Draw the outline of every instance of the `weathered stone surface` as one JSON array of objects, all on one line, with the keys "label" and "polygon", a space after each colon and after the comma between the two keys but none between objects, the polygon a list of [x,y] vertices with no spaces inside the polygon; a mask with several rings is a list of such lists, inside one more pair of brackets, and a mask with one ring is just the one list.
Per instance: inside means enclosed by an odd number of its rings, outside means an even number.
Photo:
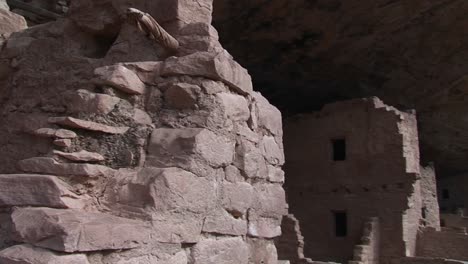
[{"label": "weathered stone surface", "polygon": [[254,203],[255,213],[262,216],[275,217],[279,217],[287,214],[288,206],[286,202],[286,198],[284,189],[278,184],[258,183],[253,185],[255,192],[256,196],[256,202]]},{"label": "weathered stone surface", "polygon": [[83,205],[78,195],[75,194],[69,190],[67,185],[56,177],[44,175],[22,174],[0,174],[0,207],[25,206],[42,206],[58,208],[81,208]]},{"label": "weathered stone surface", "polygon": [[183,164],[198,158],[204,160],[210,165],[216,167],[226,165],[232,162],[234,151],[234,142],[223,136],[219,136],[212,132],[206,129],[194,129],[190,128],[182,129],[173,129],[161,128],[153,131],[148,149],[148,164],[157,166],[165,163],[166,165],[171,164],[175,165],[179,163]]},{"label": "weathered stone surface", "polygon": [[88,260],[85,254],[61,254],[48,250],[36,247],[29,245],[17,245],[0,251],[0,263],[5,264],[89,264]]},{"label": "weathered stone surface", "polygon": [[101,154],[84,150],[83,150],[76,152],[70,153],[54,150],[53,153],[61,157],[65,158],[69,160],[76,161],[95,162],[100,161],[104,161],[105,159]]},{"label": "weathered stone surface", "polygon": [[281,113],[275,106],[271,105],[268,101],[263,95],[258,92],[254,92],[253,95],[255,106],[253,111],[255,111],[255,115],[257,119],[258,126],[259,126],[265,129],[275,136],[282,136],[282,117]]},{"label": "weathered stone surface", "polygon": [[134,111],[133,119],[135,122],[135,123],[143,125],[150,125],[152,124],[152,120],[148,113],[140,109],[136,108]]},{"label": "weathered stone surface", "polygon": [[243,182],[233,184],[231,183],[223,183],[221,191],[221,202],[224,208],[233,215],[237,217],[243,216],[250,207],[254,199],[254,189],[250,184]]},{"label": "weathered stone surface", "polygon": [[284,153],[277,143],[274,137],[266,136],[264,136],[261,143],[261,150],[263,155],[268,163],[275,165],[283,165],[285,161]]},{"label": "weathered stone surface", "polygon": [[250,117],[250,112],[247,100],[242,96],[234,94],[228,93],[218,93],[217,96],[223,107],[227,118],[229,118],[234,121],[247,121]]},{"label": "weathered stone surface", "polygon": [[196,107],[197,101],[197,95],[201,90],[200,86],[183,83],[178,83],[171,86],[165,91],[164,95],[165,99],[169,106],[178,109],[192,109]]},{"label": "weathered stone surface", "polygon": [[158,211],[186,211],[196,213],[205,213],[213,208],[216,202],[216,194],[215,183],[205,178],[199,177],[189,172],[176,168],[162,169],[148,169],[139,173],[139,177],[154,177],[154,183],[151,187],[151,192],[154,203],[154,209]]},{"label": "weathered stone surface", "polygon": [[285,179],[285,173],[281,168],[273,166],[274,165],[269,165],[267,166],[268,174],[268,181],[275,183],[284,183]]},{"label": "weathered stone surface", "polygon": [[0,0],[0,9],[6,10],[9,11],[10,9],[6,1],[7,0]]},{"label": "weathered stone surface", "polygon": [[235,218],[224,210],[220,209],[215,211],[214,213],[208,216],[204,219],[203,226],[203,232],[219,234],[225,235],[242,236],[247,235],[247,221],[244,219]]},{"label": "weathered stone surface", "polygon": [[230,165],[225,168],[225,179],[229,182],[233,183],[245,181],[244,177],[241,174],[239,169],[234,166]]},{"label": "weathered stone surface", "polygon": [[69,139],[58,139],[53,141],[53,144],[60,147],[64,147],[66,148],[71,146],[72,145],[72,141]]},{"label": "weathered stone surface", "polygon": [[77,134],[74,132],[70,130],[63,129],[43,128],[41,128],[34,131],[34,134],[38,136],[45,137],[55,138],[64,139],[72,139],[77,137]]},{"label": "weathered stone surface", "polygon": [[73,113],[88,113],[107,114],[112,111],[121,99],[117,97],[105,94],[93,93],[87,90],[81,89],[74,93],[70,94],[67,99],[67,109]]},{"label": "weathered stone surface", "polygon": [[198,52],[183,57],[175,58],[170,58],[166,60],[161,71],[162,76],[181,75],[200,76],[222,81],[229,85],[234,90],[242,94],[249,94],[253,91],[251,78],[247,71],[225,53],[216,54],[205,52]]},{"label": "weathered stone surface", "polygon": [[248,252],[248,246],[241,238],[238,237],[234,238],[205,239],[194,246],[191,253],[193,260],[193,264],[217,264],[221,263],[226,264],[247,264],[249,256]]},{"label": "weathered stone surface", "polygon": [[190,213],[159,213],[152,216],[153,230],[152,229],[154,240],[163,243],[195,243],[199,242],[202,236],[203,220],[203,216],[198,214]]},{"label": "weathered stone surface", "polygon": [[14,210],[12,217],[14,228],[20,240],[37,246],[63,252],[81,252],[101,250],[136,248],[139,244],[146,242],[149,238],[148,228],[141,222],[134,220],[117,217],[101,213],[93,213],[69,209],[65,210],[61,209],[39,208],[19,208]]},{"label": "weathered stone surface", "polygon": [[250,257],[250,261],[253,263],[276,264],[279,264],[277,251],[275,245],[272,241],[268,241],[259,239],[248,239],[248,243],[250,247],[251,256]]},{"label": "weathered stone surface", "polygon": [[137,74],[122,65],[114,65],[110,66],[107,66],[95,69],[94,73],[95,73],[96,78],[94,82],[99,85],[107,85],[124,92],[130,94],[134,94],[139,95],[143,94],[145,90],[145,86],[143,82],[139,78]]},{"label": "weathered stone surface", "polygon": [[48,122],[52,123],[70,127],[75,128],[93,131],[106,133],[111,134],[123,134],[127,132],[129,128],[127,127],[118,127],[110,126],[90,121],[83,120],[71,117],[51,117]]},{"label": "weathered stone surface", "polygon": [[277,237],[281,235],[281,218],[269,218],[265,217],[249,216],[248,230],[248,234],[253,237],[268,238],[272,238]]},{"label": "weathered stone surface", "polygon": [[26,20],[21,16],[5,9],[0,8],[0,34],[8,34],[22,30],[27,28]]},{"label": "weathered stone surface", "polygon": [[242,139],[236,147],[236,153],[234,163],[234,165],[243,171],[245,175],[249,178],[267,178],[266,163],[262,155],[261,151],[255,144],[250,141]]},{"label": "weathered stone surface", "polygon": [[52,158],[46,157],[35,157],[33,158],[25,159],[18,162],[18,166],[22,171],[27,172],[35,173],[50,174],[60,176],[82,176],[93,177],[108,176],[112,175],[114,171],[112,169],[105,166],[99,165],[80,163],[60,163]]}]

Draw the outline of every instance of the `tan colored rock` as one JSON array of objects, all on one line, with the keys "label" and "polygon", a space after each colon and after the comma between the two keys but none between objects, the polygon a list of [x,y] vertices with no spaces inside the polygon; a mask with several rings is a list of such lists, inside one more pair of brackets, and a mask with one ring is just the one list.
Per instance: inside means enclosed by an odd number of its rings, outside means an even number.
[{"label": "tan colored rock", "polygon": [[269,163],[273,165],[283,165],[285,161],[284,153],[283,151],[277,143],[274,137],[266,136],[264,136],[261,143],[261,149],[262,153],[265,158],[265,160]]},{"label": "tan colored rock", "polygon": [[273,238],[277,237],[281,235],[281,218],[255,217],[249,216],[248,229],[248,234],[252,237],[269,238]]},{"label": "tan colored rock", "polygon": [[72,141],[69,139],[58,139],[53,141],[53,144],[60,147],[64,147],[67,148],[71,146],[72,145]]},{"label": "tan colored rock", "polygon": [[266,98],[262,96],[259,92],[253,92],[253,96],[255,104],[255,113],[257,120],[259,126],[264,128],[272,134],[276,136],[282,136],[282,119],[281,112],[274,106],[270,104]]},{"label": "tan colored rock", "polygon": [[256,201],[253,206],[255,208],[254,212],[259,215],[267,217],[273,217],[277,218],[287,214],[288,210],[288,206],[286,202],[286,197],[285,192],[281,185],[277,184],[263,183],[258,183],[253,185],[255,192],[256,197]]},{"label": "tan colored rock", "polygon": [[235,183],[245,181],[244,177],[241,174],[239,169],[232,165],[230,165],[225,168],[225,178],[228,182]]},{"label": "tan colored rock", "polygon": [[169,106],[178,109],[192,109],[196,108],[197,102],[197,95],[201,89],[199,86],[185,83],[177,83],[171,86],[164,92],[164,97]]},{"label": "tan colored rock", "polygon": [[152,216],[153,229],[152,229],[154,240],[163,243],[195,243],[199,242],[202,236],[203,216],[196,214],[184,212],[180,213],[159,213]]},{"label": "tan colored rock", "polygon": [[93,93],[87,90],[81,89],[74,93],[70,94],[67,99],[68,103],[67,106],[69,111],[73,113],[88,113],[107,114],[112,111],[121,99],[117,97],[105,94]]},{"label": "tan colored rock", "polygon": [[2,9],[7,11],[11,10],[10,9],[6,1],[7,0],[0,0],[0,9]]},{"label": "tan colored rock", "polygon": [[77,135],[74,131],[63,129],[43,128],[41,128],[34,131],[34,134],[38,136],[45,137],[55,138],[64,139],[72,139],[77,137]]},{"label": "tan colored rock", "polygon": [[248,245],[239,237],[232,238],[206,239],[200,242],[193,247],[191,255],[192,255],[193,261],[194,264],[217,264],[221,263],[226,264],[247,264],[249,256],[248,252]]},{"label": "tan colored rock", "polygon": [[247,234],[247,220],[239,218],[235,218],[224,210],[220,209],[205,217],[203,224],[203,232],[218,234],[227,235],[239,236],[243,236]]},{"label": "tan colored rock", "polygon": [[0,263],[5,264],[89,264],[88,260],[85,254],[61,254],[48,250],[24,244],[25,245],[16,245],[0,251]]},{"label": "tan colored rock", "polygon": [[248,178],[267,178],[267,173],[266,164],[260,149],[252,142],[247,140],[241,139],[239,143],[236,147],[236,153],[234,163],[234,165],[244,172]]},{"label": "tan colored rock", "polygon": [[198,213],[205,213],[211,210],[216,205],[216,183],[202,177],[199,177],[189,172],[176,168],[170,168],[161,170],[155,169],[148,169],[141,172],[138,176],[145,177],[154,177],[154,182],[151,187],[151,194],[154,202],[153,206],[156,211],[180,211],[184,210],[189,212]]},{"label": "tan colored rock", "polygon": [[145,85],[140,79],[137,74],[122,65],[115,65],[102,67],[95,69],[94,73],[96,77],[94,82],[99,85],[107,85],[126,93],[131,94],[140,95],[144,93],[145,89]]},{"label": "tan colored rock", "polygon": [[207,52],[198,52],[182,57],[173,57],[166,60],[161,71],[162,76],[185,75],[204,77],[225,82],[228,85],[237,92],[243,94],[249,94],[253,91],[251,78],[246,69],[243,68],[228,55],[225,52],[216,54]]},{"label": "tan colored rock", "polygon": [[68,209],[64,210],[45,208],[16,208],[12,214],[12,219],[15,232],[20,240],[40,247],[62,252],[82,252],[102,250],[121,249],[128,249],[137,247],[149,239],[149,233],[147,227],[141,222],[134,220],[122,218],[101,213],[94,213]]},{"label": "tan colored rock", "polygon": [[273,166],[274,165],[269,165],[267,166],[268,172],[268,181],[275,183],[284,183],[285,179],[285,173],[281,168]]},{"label": "tan colored rock", "polygon": [[18,166],[21,170],[25,172],[36,173],[48,174],[60,176],[78,176],[95,177],[99,177],[103,176],[106,177],[110,176],[115,172],[110,168],[105,166],[92,164],[78,163],[60,163],[52,158],[48,157],[35,157],[33,158],[25,159],[18,162]]},{"label": "tan colored rock", "polygon": [[221,203],[224,208],[233,215],[237,217],[243,216],[246,212],[251,206],[254,199],[254,188],[249,184],[244,182],[234,183],[236,184],[226,182],[222,184],[221,195]]},{"label": "tan colored rock", "polygon": [[26,21],[23,17],[19,15],[4,9],[0,8],[0,34],[8,34],[26,29],[27,25]]},{"label": "tan colored rock", "polygon": [[123,134],[128,131],[129,127],[118,127],[110,126],[90,121],[83,120],[71,117],[50,117],[48,122],[52,123],[70,127],[75,128],[93,131],[106,133],[111,134]]},{"label": "tan colored rock", "polygon": [[250,261],[253,263],[276,264],[279,264],[278,259],[278,254],[274,243],[271,241],[259,239],[248,239],[248,243],[250,247],[250,254],[251,252]]},{"label": "tan colored rock", "polygon": [[140,109],[136,108],[135,108],[134,112],[133,119],[135,122],[135,123],[143,125],[150,125],[153,123],[151,118],[148,114],[148,113]]},{"label": "tan colored rock", "polygon": [[67,159],[73,161],[95,162],[99,161],[103,161],[106,159],[101,154],[93,152],[89,152],[85,150],[83,150],[76,152],[70,153],[54,150],[53,153],[59,156]]},{"label": "tan colored rock", "polygon": [[80,208],[84,206],[81,200],[80,202],[80,197],[69,190],[67,184],[66,184],[56,177],[45,175],[23,174],[0,174],[0,207],[27,206],[43,206],[57,208]]},{"label": "tan colored rock", "polygon": [[191,128],[181,129],[174,129],[162,128],[153,131],[148,149],[148,164],[156,166],[163,164],[175,164],[173,165],[188,163],[196,159],[205,161],[210,165],[214,167],[220,167],[231,163],[233,159],[235,143],[226,137],[217,135],[206,129]]},{"label": "tan colored rock", "polygon": [[226,115],[226,117],[234,121],[247,121],[250,117],[250,112],[247,100],[242,96],[230,93],[218,93],[217,96],[222,105]]}]

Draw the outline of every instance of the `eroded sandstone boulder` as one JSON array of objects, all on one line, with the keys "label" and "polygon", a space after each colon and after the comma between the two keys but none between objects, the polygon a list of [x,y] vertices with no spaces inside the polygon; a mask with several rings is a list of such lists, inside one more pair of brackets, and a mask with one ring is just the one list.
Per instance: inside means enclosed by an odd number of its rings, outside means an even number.
[{"label": "eroded sandstone boulder", "polygon": [[0,251],[0,263],[5,264],[71,264],[89,264],[88,260],[85,254],[60,254],[53,251],[48,250],[24,244],[25,245],[17,245]]}]

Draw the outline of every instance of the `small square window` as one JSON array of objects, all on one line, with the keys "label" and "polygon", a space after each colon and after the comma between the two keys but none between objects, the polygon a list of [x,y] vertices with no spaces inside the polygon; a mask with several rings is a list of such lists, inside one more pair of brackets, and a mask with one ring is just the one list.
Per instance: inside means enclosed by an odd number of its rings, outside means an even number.
[{"label": "small square window", "polygon": [[346,140],[344,139],[333,139],[332,141],[333,159],[335,161],[342,161],[346,160]]},{"label": "small square window", "polygon": [[333,211],[335,226],[335,236],[338,237],[346,237],[347,235],[347,213],[344,211]]}]

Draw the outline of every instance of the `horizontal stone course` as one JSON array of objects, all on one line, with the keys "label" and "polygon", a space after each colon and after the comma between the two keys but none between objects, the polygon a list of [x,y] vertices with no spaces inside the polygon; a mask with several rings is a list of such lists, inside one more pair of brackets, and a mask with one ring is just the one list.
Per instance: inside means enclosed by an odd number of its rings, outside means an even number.
[{"label": "horizontal stone course", "polygon": [[85,254],[63,254],[25,244],[21,245],[17,245],[0,251],[0,263],[5,264],[89,264],[88,260]]}]

